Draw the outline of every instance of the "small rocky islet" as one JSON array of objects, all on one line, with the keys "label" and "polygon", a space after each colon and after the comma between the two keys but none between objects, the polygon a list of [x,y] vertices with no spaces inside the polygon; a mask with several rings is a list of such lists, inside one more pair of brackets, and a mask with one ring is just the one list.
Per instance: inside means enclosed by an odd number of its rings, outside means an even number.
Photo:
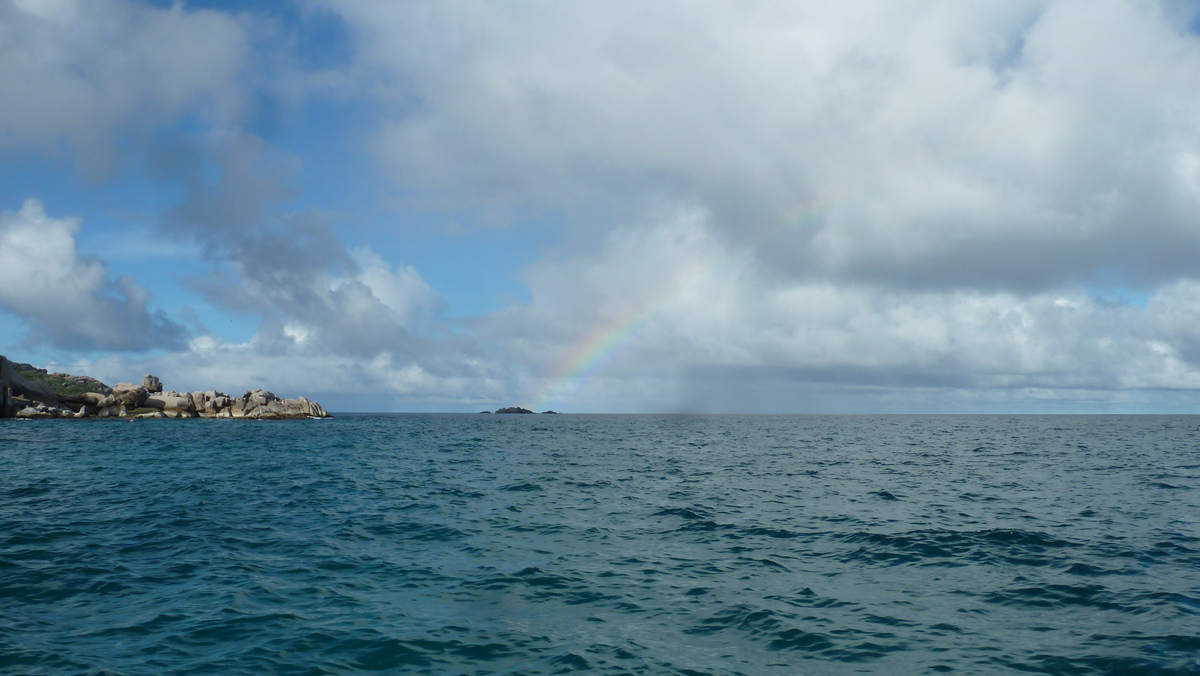
[{"label": "small rocky islet", "polygon": [[160,379],[152,375],[143,376],[141,384],[119,383],[111,387],[91,377],[49,372],[27,364],[13,363],[0,354],[0,418],[67,418],[76,419],[99,418],[138,419],[155,418],[196,418],[279,419],[324,418],[331,417],[321,405],[302,396],[294,399],[281,398],[269,391],[261,389],[249,390],[240,396],[233,397],[215,390],[191,392],[164,391]]},{"label": "small rocky islet", "polygon": [[[521,407],[506,407],[498,409],[493,413],[497,414],[534,414],[534,411]],[[542,414],[558,414],[558,412],[552,410],[542,411]],[[482,414],[490,414],[494,412],[485,410],[480,412]]]}]

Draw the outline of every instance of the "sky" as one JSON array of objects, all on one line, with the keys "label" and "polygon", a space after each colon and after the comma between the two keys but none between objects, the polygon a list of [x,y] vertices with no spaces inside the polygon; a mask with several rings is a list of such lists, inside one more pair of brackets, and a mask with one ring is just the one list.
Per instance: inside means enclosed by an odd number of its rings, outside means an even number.
[{"label": "sky", "polygon": [[152,373],[177,391],[269,389],[282,396],[308,395],[333,411],[470,412],[514,405],[568,412],[757,413],[1192,413],[1200,409],[1200,4],[1190,0],[810,0],[413,1],[366,0],[0,0],[0,355],[114,384]]}]

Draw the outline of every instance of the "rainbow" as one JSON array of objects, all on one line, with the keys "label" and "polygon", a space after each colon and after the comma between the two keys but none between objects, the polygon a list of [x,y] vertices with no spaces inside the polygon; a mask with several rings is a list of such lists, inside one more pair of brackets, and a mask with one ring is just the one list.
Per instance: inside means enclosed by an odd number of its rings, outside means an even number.
[{"label": "rainbow", "polygon": [[[713,278],[730,264],[695,266],[669,283],[665,288],[642,305],[641,309],[599,324],[574,344],[533,397],[533,410],[544,410],[579,388],[580,384],[593,377],[624,354],[637,340],[655,317],[661,314],[674,302],[685,295],[687,291]],[[759,240],[763,243],[791,231],[802,229],[822,219],[832,211],[832,204],[803,210],[776,231],[764,234]]]},{"label": "rainbow", "polygon": [[662,313],[671,303],[699,281],[713,277],[718,265],[701,266],[697,265],[678,277],[662,291],[642,305],[641,309],[609,320],[595,327],[570,349],[535,397],[534,410],[544,409],[575,388],[581,382],[601,371],[636,343],[637,339],[651,323],[652,319]]}]

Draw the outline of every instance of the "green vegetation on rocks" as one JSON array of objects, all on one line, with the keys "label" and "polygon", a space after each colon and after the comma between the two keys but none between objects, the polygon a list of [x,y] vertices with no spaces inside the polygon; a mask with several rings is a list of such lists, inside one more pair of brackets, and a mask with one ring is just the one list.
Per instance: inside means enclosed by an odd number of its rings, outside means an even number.
[{"label": "green vegetation on rocks", "polygon": [[94,392],[107,395],[112,393],[112,389],[99,380],[86,376],[73,375],[64,373],[50,373],[45,369],[35,367],[29,364],[12,362],[12,367],[16,372],[27,380],[39,383],[43,385],[52,392],[62,397],[73,397],[89,392]]}]

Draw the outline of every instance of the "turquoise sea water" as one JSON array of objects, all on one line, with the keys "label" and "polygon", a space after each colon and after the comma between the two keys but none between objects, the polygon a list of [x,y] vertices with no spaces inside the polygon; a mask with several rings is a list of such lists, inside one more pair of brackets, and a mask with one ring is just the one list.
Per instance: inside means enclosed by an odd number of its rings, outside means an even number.
[{"label": "turquoise sea water", "polygon": [[27,674],[544,674],[1046,673],[1051,674],[1200,674],[1200,417],[616,416],[343,415],[329,421],[0,421],[0,672]]}]

